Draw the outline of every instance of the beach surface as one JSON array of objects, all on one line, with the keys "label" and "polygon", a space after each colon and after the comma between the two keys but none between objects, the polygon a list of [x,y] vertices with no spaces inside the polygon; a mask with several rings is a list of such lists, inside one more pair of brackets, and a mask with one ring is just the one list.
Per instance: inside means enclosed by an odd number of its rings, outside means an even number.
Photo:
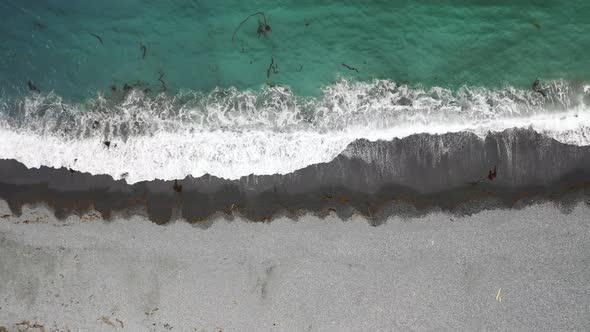
[{"label": "beach surface", "polygon": [[433,2],[301,0],[65,1],[0,0],[0,313],[0,331],[384,331],[477,331],[481,330],[534,331],[590,330],[590,130],[589,1],[441,1]]},{"label": "beach surface", "polygon": [[459,218],[438,212],[415,218],[392,217],[376,228],[359,216],[343,221],[332,214],[323,219],[307,215],[296,221],[282,217],[269,223],[216,220],[206,228],[178,220],[161,226],[139,216],[126,219],[114,216],[108,223],[92,212],[59,220],[46,207],[26,205],[19,217],[13,216],[6,203],[0,202],[0,326],[13,330],[43,326],[45,331],[112,330],[145,331],[238,331],[242,330],[283,331],[404,330],[585,330],[590,324],[590,235],[589,206],[584,203],[568,208],[548,203],[519,209],[487,211]]}]

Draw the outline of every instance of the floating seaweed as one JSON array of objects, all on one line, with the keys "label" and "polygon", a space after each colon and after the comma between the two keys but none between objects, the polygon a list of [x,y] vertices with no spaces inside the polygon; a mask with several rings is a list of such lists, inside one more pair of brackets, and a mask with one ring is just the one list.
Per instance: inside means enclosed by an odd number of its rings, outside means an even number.
[{"label": "floating seaweed", "polygon": [[267,69],[267,79],[270,79],[270,76],[273,74],[278,74],[278,65],[274,62],[274,58],[272,56],[271,58],[271,62],[268,68]]},{"label": "floating seaweed", "polygon": [[244,23],[246,23],[251,17],[258,16],[262,16],[263,20],[263,21],[258,20],[258,26],[257,30],[258,38],[262,36],[266,37],[266,34],[271,31],[271,27],[267,22],[265,15],[263,12],[257,12],[255,13],[250,15],[243,20],[238,26],[235,30],[232,36],[232,42],[233,42],[238,31]]},{"label": "floating seaweed", "polygon": [[98,35],[97,34],[89,33],[89,35],[94,36],[100,43],[100,44],[104,45],[102,38]]},{"label": "floating seaweed", "polygon": [[147,47],[142,43],[139,44],[142,51],[142,59],[145,59],[147,52]]},{"label": "floating seaweed", "polygon": [[342,67],[343,66],[349,70],[353,71],[357,71],[355,72],[359,73],[359,70],[357,68],[353,67],[350,66],[344,63],[342,63]]},{"label": "floating seaweed", "polygon": [[41,92],[39,88],[38,88],[30,79],[27,83],[29,90],[32,91],[39,93]]},{"label": "floating seaweed", "polygon": [[532,86],[532,90],[540,94],[544,97],[546,97],[546,92],[541,88],[541,84],[539,79],[537,79],[533,82]]},{"label": "floating seaweed", "polygon": [[167,91],[167,87],[165,81],[164,82],[163,78],[165,75],[165,73],[161,71],[159,71],[160,76],[159,76],[158,80],[161,84],[163,93],[164,92]]}]

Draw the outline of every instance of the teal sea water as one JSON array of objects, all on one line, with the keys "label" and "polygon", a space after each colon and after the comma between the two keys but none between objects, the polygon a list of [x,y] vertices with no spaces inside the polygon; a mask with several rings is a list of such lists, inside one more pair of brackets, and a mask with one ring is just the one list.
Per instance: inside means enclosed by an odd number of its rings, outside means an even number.
[{"label": "teal sea water", "polygon": [[207,174],[233,179],[252,174],[288,174],[304,167],[334,160],[356,139],[389,140],[420,134],[474,134],[483,139],[488,133],[527,127],[566,144],[590,146],[590,0],[553,1],[396,1],[260,0],[256,1],[216,0],[117,0],[89,1],[44,0],[2,0],[0,4],[0,159],[14,159],[30,167],[64,167],[93,174],[104,174],[133,183],[153,179],[176,179]]},{"label": "teal sea water", "polygon": [[[342,78],[360,81],[386,79],[398,82],[407,81],[410,85],[437,86],[454,89],[464,86],[499,88],[506,85],[529,88],[534,79],[584,81],[590,77],[590,2],[585,0],[558,1],[506,0],[452,1],[369,1],[289,0],[242,1],[230,0],[130,0],[76,1],[54,0],[2,0],[0,5],[0,89],[5,96],[28,94],[28,79],[43,92],[52,91],[67,98],[80,99],[96,96],[97,92],[109,93],[111,84],[121,89],[126,82],[157,93],[165,88],[168,95],[183,90],[210,91],[218,86],[257,90],[265,84],[289,86],[296,95],[313,96],[320,94],[320,89]],[[254,12],[262,12],[271,30],[262,35],[256,32],[263,15],[252,16],[236,31],[241,22]]]}]

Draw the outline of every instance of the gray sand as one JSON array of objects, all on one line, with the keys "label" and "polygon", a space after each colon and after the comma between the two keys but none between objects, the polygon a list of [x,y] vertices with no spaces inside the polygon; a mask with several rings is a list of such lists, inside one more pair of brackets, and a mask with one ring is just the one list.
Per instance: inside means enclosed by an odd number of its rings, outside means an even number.
[{"label": "gray sand", "polygon": [[[464,218],[435,214],[419,219],[394,218],[379,227],[372,227],[359,218],[344,222],[332,217],[321,220],[312,216],[298,221],[276,220],[269,224],[217,221],[207,230],[181,222],[159,226],[140,218],[105,223],[92,216],[56,221],[47,210],[25,208],[23,216],[0,218],[0,325],[14,331],[22,320],[43,325],[45,330],[212,331],[241,331],[452,330],[590,330],[590,209],[582,204],[567,215],[549,204],[518,211],[490,211]],[[4,203],[0,201],[0,217],[9,212]]]}]

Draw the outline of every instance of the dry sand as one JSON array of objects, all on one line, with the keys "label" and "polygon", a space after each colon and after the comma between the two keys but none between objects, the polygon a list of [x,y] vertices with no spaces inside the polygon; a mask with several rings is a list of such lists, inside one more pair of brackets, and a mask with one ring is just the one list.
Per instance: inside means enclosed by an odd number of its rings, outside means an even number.
[{"label": "dry sand", "polygon": [[11,217],[4,201],[0,203],[0,326],[31,331],[72,331],[274,331],[447,330],[588,330],[590,326],[590,208],[583,203],[568,214],[549,204],[508,211],[486,211],[463,219],[440,214],[414,219],[391,218],[384,224],[374,228],[360,218],[342,222],[335,217],[324,218],[306,217],[297,222],[282,219],[267,223],[218,220],[206,229],[182,222],[159,226],[139,217],[103,222],[95,216],[73,217],[58,222],[44,207],[26,208],[19,218]]}]

